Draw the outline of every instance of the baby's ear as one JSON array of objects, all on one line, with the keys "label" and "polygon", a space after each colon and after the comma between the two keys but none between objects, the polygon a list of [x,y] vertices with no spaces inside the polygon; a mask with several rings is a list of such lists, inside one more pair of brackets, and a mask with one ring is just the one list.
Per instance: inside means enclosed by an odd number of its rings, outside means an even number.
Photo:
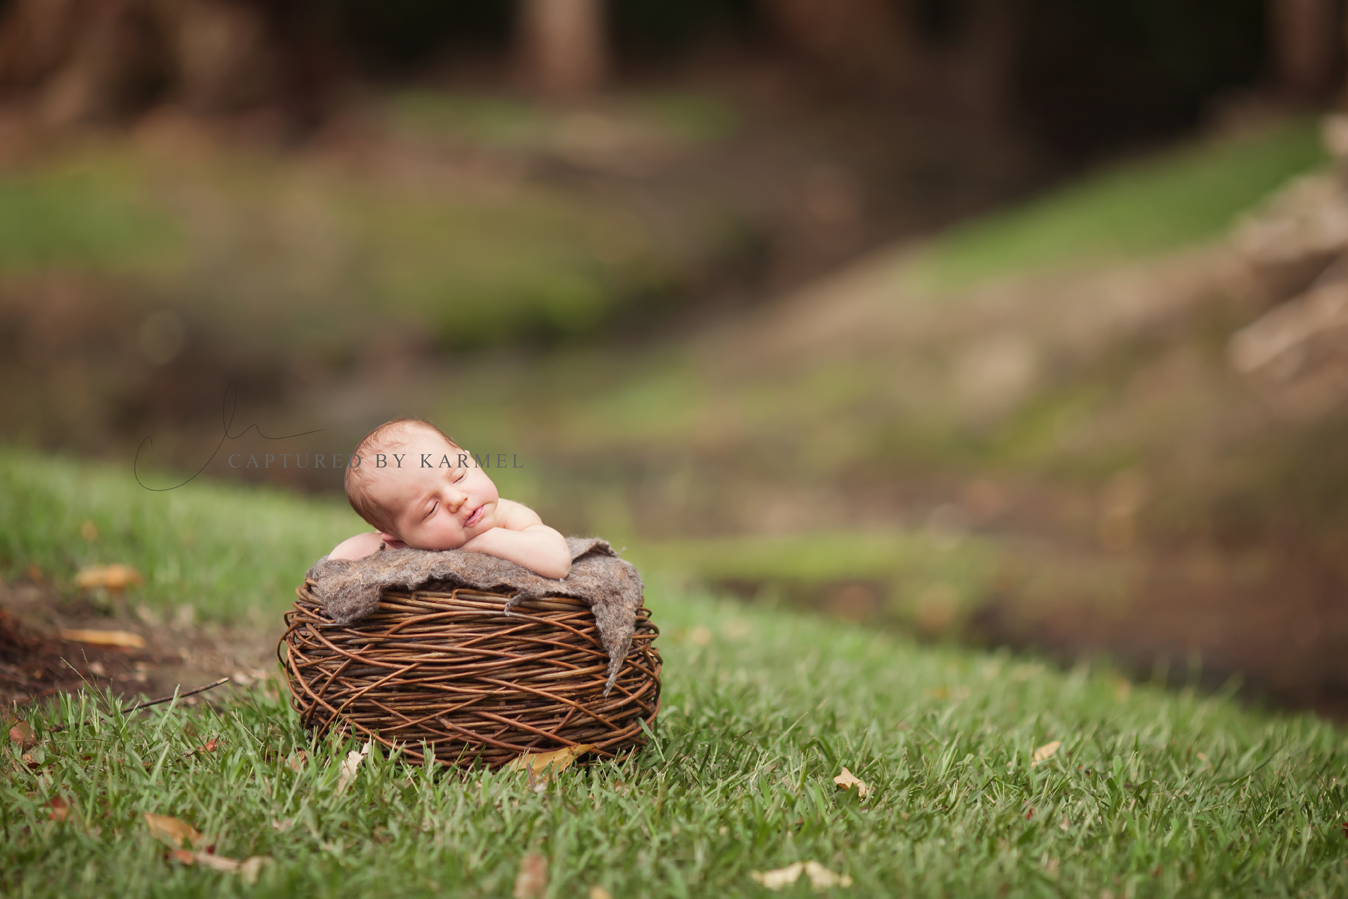
[{"label": "baby's ear", "polygon": [[405,548],[406,544],[391,534],[382,532],[378,535],[389,549],[400,548]]}]

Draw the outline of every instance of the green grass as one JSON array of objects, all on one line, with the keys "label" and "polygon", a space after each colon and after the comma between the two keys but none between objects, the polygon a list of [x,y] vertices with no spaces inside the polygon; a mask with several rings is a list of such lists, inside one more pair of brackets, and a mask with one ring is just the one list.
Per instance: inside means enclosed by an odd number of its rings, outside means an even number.
[{"label": "green grass", "polygon": [[9,172],[0,177],[0,275],[15,275],[55,268],[100,272],[140,271],[175,258],[182,245],[182,231],[172,217],[145,200],[139,178],[118,159],[104,159],[93,165],[90,160],[73,158],[33,172]]},{"label": "green grass", "polygon": [[[1345,733],[1311,718],[1247,714],[1229,700],[1139,686],[1125,695],[1117,676],[1084,668],[1061,674],[1008,657],[917,648],[907,640],[808,618],[653,589],[648,598],[664,631],[666,691],[655,743],[634,760],[568,772],[539,795],[513,774],[432,774],[374,755],[345,795],[335,792],[338,763],[356,743],[310,745],[281,698],[259,688],[214,710],[176,708],[125,719],[78,696],[34,721],[41,736],[56,720],[84,725],[45,738],[29,771],[11,747],[0,785],[0,882],[10,896],[241,894],[339,896],[508,896],[526,851],[549,858],[550,896],[582,896],[596,884],[615,896],[768,895],[749,875],[811,858],[855,879],[846,895],[1079,896],[1343,895],[1345,880]],[[215,839],[217,855],[270,857],[256,886],[170,861],[142,822],[144,812],[177,816]],[[844,765],[868,783],[871,793],[863,803],[831,782]],[[74,808],[66,822],[48,821],[48,803],[58,795]],[[1057,739],[1063,747],[1038,768],[1029,764],[1035,748]],[[315,754],[298,775],[284,762],[297,747]],[[186,755],[214,735],[223,738],[215,752]]]},{"label": "green grass", "polygon": [[622,95],[590,110],[579,111],[506,97],[458,95],[426,90],[408,90],[395,95],[385,105],[385,115],[393,128],[418,137],[449,137],[462,142],[495,150],[537,153],[549,153],[564,149],[579,123],[599,121],[607,134],[621,138],[681,145],[709,144],[732,135],[738,126],[738,114],[726,101],[710,95],[692,92],[650,92]]},{"label": "green grass", "polygon": [[1302,119],[1248,137],[1211,140],[1088,176],[1021,206],[962,225],[936,240],[922,266],[923,277],[948,290],[1000,275],[1067,264],[1081,265],[1146,255],[1190,245],[1221,235],[1240,214],[1287,180],[1327,162],[1316,122]]},{"label": "green grass", "polygon": [[[354,742],[311,744],[272,683],[208,706],[170,706],[123,718],[108,701],[81,693],[25,713],[41,740],[27,762],[7,743],[0,778],[0,891],[9,896],[248,894],[258,896],[508,896],[525,852],[549,859],[549,896],[583,896],[597,884],[614,896],[768,895],[749,874],[812,859],[855,880],[847,895],[982,896],[1338,896],[1347,891],[1348,733],[1313,718],[1242,710],[1232,698],[1129,684],[1111,671],[1083,666],[1063,673],[1012,655],[920,647],[902,636],[719,599],[670,584],[650,570],[647,600],[661,629],[666,691],[653,745],[629,761],[569,771],[540,794],[512,774],[432,773],[374,753],[345,794],[336,792],[337,766]],[[60,574],[90,559],[139,563],[155,574],[146,591],[168,601],[189,572],[212,572],[194,582],[209,615],[237,615],[239,590],[253,590],[279,630],[279,602],[301,569],[348,525],[332,506],[256,490],[193,486],[146,501],[128,476],[6,451],[0,488],[6,574],[36,562]],[[208,835],[224,858],[268,857],[256,884],[172,861],[144,825],[145,813],[176,816]],[[844,765],[871,787],[865,802],[832,784]],[[99,523],[100,543],[82,547],[77,524],[86,516]],[[1062,741],[1057,754],[1033,767],[1032,752],[1049,741]],[[314,755],[297,773],[285,761],[299,747]],[[65,822],[49,818],[57,797],[72,808]],[[211,578],[231,579],[241,587],[211,592]],[[198,751],[211,736],[221,738],[213,752]]]},{"label": "green grass", "polygon": [[[774,536],[739,536],[661,541],[634,540],[628,556],[637,566],[702,584],[732,584],[755,589],[760,599],[817,607],[849,583],[867,582],[880,591],[867,616],[872,621],[942,633],[949,632],[986,599],[1004,551],[985,540],[958,535],[894,529],[814,532]],[[923,596],[937,595],[940,609],[923,613]]]},{"label": "green grass", "polygon": [[[136,568],[145,577],[145,586],[129,590],[126,601],[164,612],[190,603],[198,615],[213,621],[229,621],[249,611],[274,616],[291,604],[294,590],[311,564],[341,540],[367,528],[343,502],[303,500],[278,492],[196,480],[171,492],[150,492],[137,484],[128,462],[124,469],[85,465],[69,460],[43,458],[20,450],[0,449],[0,574],[7,580],[27,576],[30,565],[70,593],[76,571],[88,565],[122,563]],[[98,535],[92,542],[81,535],[84,522],[92,522]],[[151,485],[168,482],[146,477]]]}]

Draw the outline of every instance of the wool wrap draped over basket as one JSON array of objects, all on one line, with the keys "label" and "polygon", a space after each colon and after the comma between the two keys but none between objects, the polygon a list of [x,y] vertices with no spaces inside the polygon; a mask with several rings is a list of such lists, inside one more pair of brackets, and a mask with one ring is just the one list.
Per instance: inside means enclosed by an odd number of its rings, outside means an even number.
[{"label": "wool wrap draped over basket", "polygon": [[542,753],[585,744],[599,757],[616,757],[642,745],[659,709],[662,659],[653,644],[659,633],[643,603],[637,607],[628,651],[611,661],[590,603],[570,595],[521,596],[521,589],[465,587],[461,578],[428,582],[416,588],[381,587],[376,607],[356,620],[338,624],[320,598],[314,576],[317,566],[299,589],[278,649],[288,679],[292,702],[305,726],[321,733],[342,728],[401,750],[406,758],[449,765],[502,765],[525,753]]}]

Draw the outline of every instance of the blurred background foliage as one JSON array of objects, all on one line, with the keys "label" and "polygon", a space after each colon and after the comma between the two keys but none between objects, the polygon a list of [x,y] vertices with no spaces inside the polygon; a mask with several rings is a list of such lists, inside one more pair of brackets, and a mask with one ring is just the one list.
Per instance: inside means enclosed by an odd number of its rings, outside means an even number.
[{"label": "blurred background foliage", "polygon": [[[339,496],[339,473],[307,467],[230,468],[220,443],[222,398],[236,385],[229,453],[345,453],[368,428],[402,413],[432,418],[471,450],[510,455],[499,484],[563,530],[606,534],[645,567],[768,602],[788,602],[949,638],[1115,654],[1133,665],[1202,652],[1216,677],[1237,670],[1281,696],[1325,705],[1343,694],[1345,494],[1342,402],[1300,407],[1232,369],[1232,338],[1325,272],[1333,253],[1269,278],[1230,235],[1288,181],[1332,170],[1319,123],[1341,93],[1343,10],[1337,0],[695,0],[384,0],[118,0],[0,0],[0,372],[8,527],[57,502],[52,528],[75,522],[73,475],[30,454],[75,453],[169,485],[207,463],[205,476]],[[76,556],[38,560],[11,534],[0,562],[5,579],[22,578],[30,563],[72,569]]]}]

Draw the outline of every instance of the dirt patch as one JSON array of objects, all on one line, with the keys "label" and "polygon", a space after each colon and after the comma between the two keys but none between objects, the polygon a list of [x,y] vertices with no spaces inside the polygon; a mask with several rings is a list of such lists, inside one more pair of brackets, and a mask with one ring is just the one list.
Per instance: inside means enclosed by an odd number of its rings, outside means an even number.
[{"label": "dirt patch", "polygon": [[[103,614],[86,600],[67,600],[39,585],[26,583],[0,587],[0,701],[7,707],[23,706],[85,687],[109,691],[128,700],[171,695],[177,688],[184,692],[227,676],[231,684],[214,691],[209,698],[218,698],[231,687],[247,687],[275,673],[274,649],[281,630],[280,622],[267,633],[224,627],[153,626],[129,616]],[[139,636],[145,643],[139,647],[103,646],[71,638],[72,632],[77,631],[121,631]],[[188,703],[207,697],[190,697]]]}]

